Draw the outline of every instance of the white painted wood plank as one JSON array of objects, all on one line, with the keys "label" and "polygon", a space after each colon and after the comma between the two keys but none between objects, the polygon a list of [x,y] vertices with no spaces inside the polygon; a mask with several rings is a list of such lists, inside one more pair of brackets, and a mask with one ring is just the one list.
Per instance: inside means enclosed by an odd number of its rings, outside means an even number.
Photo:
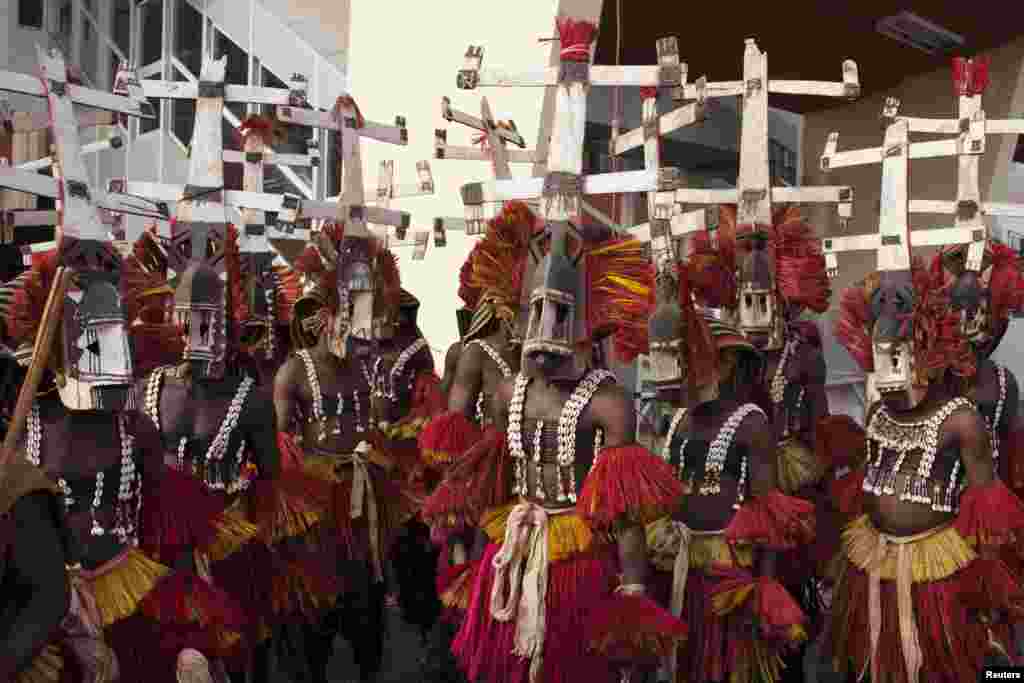
[{"label": "white painted wood plank", "polygon": [[[190,148],[188,178],[191,185],[203,188],[223,187],[223,127],[221,123],[225,100],[220,96],[201,97],[196,100],[195,122]],[[202,82],[222,83],[225,77],[227,62],[225,55],[218,60],[205,59],[200,79]],[[179,212],[184,208],[179,204]]]},{"label": "white painted wood plank", "polygon": [[[293,107],[277,106],[277,115],[280,120],[293,124],[333,130],[341,130],[341,123],[335,117],[333,112],[323,112]],[[391,144],[404,146],[408,144],[408,132],[406,126],[389,125],[366,120],[363,127],[356,129],[359,136]]]},{"label": "white painted wood plank", "polygon": [[490,149],[493,174],[497,178],[511,178],[511,171],[507,155],[505,141],[499,134],[497,125],[487,99],[484,96],[481,100],[481,120],[486,130],[487,142]]},{"label": "white painted wood plank", "polygon": [[986,121],[986,134],[993,135],[1024,135],[1024,119],[1013,119],[1011,120],[990,120]]},{"label": "white painted wood plank", "polygon": [[913,117],[900,117],[900,118],[908,122],[910,133],[940,134],[945,135],[959,135],[959,119],[937,119]]},{"label": "white painted wood plank", "polygon": [[[490,153],[478,147],[449,145],[435,145],[435,159],[478,161],[491,161]],[[510,163],[520,163],[531,164],[538,163],[539,158],[534,150],[520,150],[512,149],[505,152]]]},{"label": "white painted wood plank", "polygon": [[743,78],[747,86],[741,101],[742,124],[740,135],[740,156],[737,189],[740,200],[737,206],[737,225],[771,225],[772,215],[770,188],[771,182],[770,173],[768,139],[768,68],[767,55],[759,49],[753,39],[747,39],[745,45],[743,67]]},{"label": "white painted wood plank", "polygon": [[852,202],[854,192],[850,186],[803,186],[795,187],[775,186],[771,191],[773,200],[782,203],[845,203]]},{"label": "white painted wood plank", "polygon": [[770,93],[803,96],[817,96],[839,98],[847,97],[848,90],[845,84],[840,82],[797,80],[782,80],[772,79],[769,83]]},{"label": "white painted wood plank", "polygon": [[37,46],[41,75],[45,86],[57,162],[60,166],[60,177],[58,181],[61,187],[60,207],[61,215],[60,234],[70,238],[101,241],[109,240],[108,231],[101,221],[97,207],[93,199],[94,192],[82,156],[82,150],[73,102],[66,90],[66,66],[62,55],[57,50],[45,51]]},{"label": "white painted wood plank", "polygon": [[[264,163],[292,166],[309,167],[313,165],[312,159],[312,155],[290,154],[282,154],[267,150],[264,154]],[[230,163],[245,163],[244,153],[239,151],[231,150],[225,150],[223,156],[224,161]]]},{"label": "white painted wood plank", "polygon": [[[72,84],[66,84],[66,91],[74,104],[149,119],[155,118],[155,110],[152,104],[144,99],[125,97]],[[37,77],[19,73],[0,71],[0,91],[15,92],[37,97],[45,97],[43,85]]]},{"label": "white painted wood plank", "polygon": [[[119,136],[114,136],[110,138],[87,144],[81,148],[81,154],[86,155],[109,149],[119,149],[122,145],[122,138]],[[53,157],[44,157],[44,158],[17,165],[17,169],[28,171],[36,171],[48,168],[53,165]]]},{"label": "white painted wood plank", "polygon": [[9,211],[0,211],[0,223],[3,222],[5,213],[15,227],[40,226],[56,226],[59,218],[58,212],[51,210],[13,210]]},{"label": "white painted wood plank", "polygon": [[[588,84],[597,87],[678,87],[684,85],[680,82],[672,83],[662,83],[660,67],[655,66],[633,65],[618,66],[608,65],[591,65]],[[558,83],[559,67],[551,67],[544,69],[537,69],[516,71],[494,68],[481,69],[478,73],[478,81],[475,87],[538,87],[553,86]]]},{"label": "white painted wood plank", "polygon": [[[449,97],[443,97],[441,109],[443,118],[447,121],[456,122],[471,128],[480,132],[487,132],[487,129],[482,120],[469,114],[463,112],[452,108]],[[502,139],[521,148],[525,148],[526,144],[525,139],[516,130],[503,127],[496,127],[496,134]]]},{"label": "white painted wood plank", "polygon": [[989,216],[1012,217],[1024,217],[1024,204],[1010,203],[1002,203],[986,202],[982,204],[984,213]]},{"label": "white painted wood plank", "polygon": [[742,96],[745,90],[743,81],[725,81],[723,82],[706,82],[702,88],[698,83],[689,83],[682,87],[675,90],[674,99],[678,101],[687,101],[700,99],[702,92],[705,98],[717,98]]},{"label": "white painted wood plank", "polygon": [[588,90],[584,83],[574,82],[556,89],[556,102],[553,126],[550,142],[546,169],[548,173],[558,172],[582,175],[583,149],[586,128],[587,96]]},{"label": "white painted wood plank", "polygon": [[[838,168],[877,164],[881,164],[884,157],[884,147],[878,147],[829,153],[834,149],[833,137],[838,135],[830,132],[829,140],[826,144],[826,151],[821,158],[821,166],[823,170],[832,170]],[[912,143],[908,147],[910,159],[938,158],[955,156],[959,154],[959,141],[955,139],[940,140]]]},{"label": "white painted wood plank", "polygon": [[673,191],[675,202],[685,205],[694,204],[702,205],[715,204],[738,204],[739,196],[738,190],[734,189],[709,189],[686,188]]},{"label": "white painted wood plank", "polygon": [[430,196],[435,194],[433,184],[425,185],[422,183],[406,183],[395,185],[392,190],[392,198],[397,199],[424,196]]},{"label": "white painted wood plank", "polygon": [[881,238],[879,233],[867,233],[869,234],[851,235],[823,238],[822,241],[822,251],[825,253],[838,253],[856,251],[877,251],[881,244]]},{"label": "white painted wood plank", "polygon": [[[11,132],[30,132],[43,130],[49,128],[49,114],[45,112],[15,112],[8,101],[0,98],[0,121],[10,127]],[[108,111],[89,109],[76,111],[78,122],[80,128],[88,128],[100,126],[114,126],[114,114]]]},{"label": "white painted wood plank", "polygon": [[945,246],[970,243],[973,239],[973,230],[968,228],[952,227],[954,228],[939,228],[916,230],[912,231],[910,240],[912,248],[923,247]]},{"label": "white painted wood plank", "polygon": [[[703,122],[705,118],[705,108],[702,104],[695,102],[677,108],[660,116],[658,121],[659,129],[659,135],[666,136],[681,128]],[[612,154],[620,155],[643,145],[643,127],[620,134],[614,142]]]},{"label": "white painted wood plank", "polygon": [[[583,195],[628,193],[633,192],[650,192],[658,189],[658,170],[641,170],[583,176]],[[495,180],[463,185],[464,199],[468,191],[471,195],[479,191],[482,203],[491,203],[509,201],[521,201],[541,197],[545,178],[520,178],[507,180]]]},{"label": "white painted wood plank", "polygon": [[883,160],[881,199],[879,230],[881,242],[878,252],[878,262],[877,266],[880,271],[909,271],[911,260],[910,247],[907,243],[908,237],[908,157],[907,152],[909,132],[907,123],[898,120],[886,127],[884,146],[888,154]]}]

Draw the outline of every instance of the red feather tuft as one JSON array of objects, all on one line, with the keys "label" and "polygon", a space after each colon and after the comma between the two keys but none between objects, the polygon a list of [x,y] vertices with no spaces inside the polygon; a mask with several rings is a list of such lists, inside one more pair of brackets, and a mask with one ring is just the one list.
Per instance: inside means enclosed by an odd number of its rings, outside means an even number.
[{"label": "red feather tuft", "polygon": [[688,266],[681,264],[677,267],[678,287],[678,301],[683,318],[687,337],[684,344],[689,386],[695,388],[708,386],[716,381],[719,357],[715,343],[706,321],[695,311]]},{"label": "red feather tuft", "polygon": [[825,261],[820,244],[811,227],[801,219],[799,208],[792,206],[776,212],[769,247],[773,252],[776,274],[776,285],[783,298],[788,302],[821,314],[828,310],[831,291]]},{"label": "red feather tuft", "polygon": [[702,305],[717,308],[734,308],[738,292],[738,285],[736,275],[736,212],[734,207],[719,207],[719,225],[713,242],[711,232],[698,232],[693,235],[690,241],[690,246],[688,276],[692,293]]},{"label": "red feather tuft", "polygon": [[871,338],[871,324],[868,306],[869,294],[867,289],[870,285],[866,282],[862,282],[845,289],[840,300],[839,314],[834,323],[833,334],[864,372],[873,372],[873,352]]},{"label": "red feather tuft", "polygon": [[586,257],[586,272],[588,279],[587,315],[589,336],[594,340],[611,333],[617,357],[628,363],[648,350],[648,328],[647,321],[655,296],[654,281],[655,269],[644,255],[641,241],[629,238],[615,238],[597,245],[588,251]]},{"label": "red feather tuft", "polygon": [[22,286],[16,292],[7,316],[6,325],[7,333],[15,345],[33,343],[56,273],[57,265],[57,252],[50,252],[38,258],[32,268],[22,280]]},{"label": "red feather tuft", "polygon": [[991,273],[989,282],[991,314],[996,321],[1006,321],[1013,312],[1020,311],[1024,306],[1024,273],[1021,272],[1019,254],[1005,245],[993,242],[990,246],[992,262]]}]

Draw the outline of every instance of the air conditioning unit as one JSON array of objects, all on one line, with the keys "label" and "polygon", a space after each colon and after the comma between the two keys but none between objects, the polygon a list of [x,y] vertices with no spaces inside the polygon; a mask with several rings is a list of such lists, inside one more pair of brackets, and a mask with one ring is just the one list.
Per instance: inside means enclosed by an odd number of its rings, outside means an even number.
[{"label": "air conditioning unit", "polygon": [[876,23],[876,31],[903,44],[929,54],[936,55],[943,54],[961,48],[965,42],[964,37],[935,24],[909,11],[905,11],[882,19]]}]

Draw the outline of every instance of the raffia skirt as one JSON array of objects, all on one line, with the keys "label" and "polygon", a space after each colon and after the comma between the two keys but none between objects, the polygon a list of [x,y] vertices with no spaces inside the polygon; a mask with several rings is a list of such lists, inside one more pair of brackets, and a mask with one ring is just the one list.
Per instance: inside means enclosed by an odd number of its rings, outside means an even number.
[{"label": "raffia skirt", "polygon": [[[1010,607],[1010,601],[1020,594],[1020,585],[1000,559],[980,558],[962,536],[950,524],[910,538],[890,538],[880,533],[864,515],[851,522],[842,533],[842,555],[837,562],[833,607],[828,632],[836,670],[856,676],[865,670],[872,674],[871,571],[879,576],[879,599],[875,606],[880,630],[877,639],[875,675],[871,683],[908,683],[907,651],[919,650],[920,672],[916,680],[929,683],[973,683],[978,680],[985,656],[993,645],[1010,650],[1010,631],[1006,618],[990,624],[978,616],[990,610],[998,612]],[[899,588],[901,570],[909,590],[902,594]]]}]

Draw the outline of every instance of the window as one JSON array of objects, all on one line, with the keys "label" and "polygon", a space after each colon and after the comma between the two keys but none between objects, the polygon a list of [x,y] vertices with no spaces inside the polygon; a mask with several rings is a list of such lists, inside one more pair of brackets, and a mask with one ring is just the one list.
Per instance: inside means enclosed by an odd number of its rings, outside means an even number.
[{"label": "window", "polygon": [[19,0],[18,5],[18,20],[19,26],[23,28],[42,29],[44,21],[44,0]]}]

